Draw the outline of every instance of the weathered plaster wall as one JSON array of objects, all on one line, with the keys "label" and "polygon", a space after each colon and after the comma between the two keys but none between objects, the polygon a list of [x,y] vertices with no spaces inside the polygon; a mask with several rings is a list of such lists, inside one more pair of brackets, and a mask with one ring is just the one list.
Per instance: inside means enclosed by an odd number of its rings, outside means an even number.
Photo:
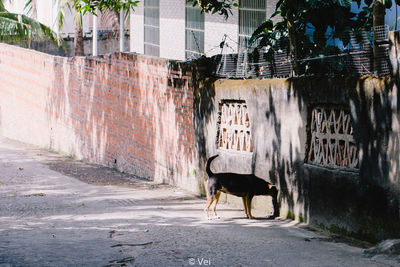
[{"label": "weathered plaster wall", "polygon": [[[281,215],[322,225],[333,230],[350,232],[360,237],[371,239],[380,238],[388,234],[398,236],[400,227],[399,206],[400,188],[399,175],[397,171],[399,159],[399,129],[396,109],[393,103],[397,103],[395,83],[388,78],[383,79],[371,78],[299,78],[293,79],[249,80],[219,80],[214,83],[211,91],[206,92],[213,97],[212,105],[207,102],[209,113],[204,126],[204,136],[205,158],[217,154],[222,155],[214,161],[212,167],[215,172],[231,172],[248,173],[253,172],[258,176],[276,184],[280,188]],[[359,149],[360,171],[349,171],[317,166],[305,162],[309,139],[310,110],[316,105],[339,106],[349,110],[353,121],[354,137]],[[218,108],[221,100],[245,100],[248,106],[254,147],[253,154],[237,152],[228,152],[217,148],[216,139],[217,134]],[[256,207],[268,211],[267,199],[256,201]]]}]

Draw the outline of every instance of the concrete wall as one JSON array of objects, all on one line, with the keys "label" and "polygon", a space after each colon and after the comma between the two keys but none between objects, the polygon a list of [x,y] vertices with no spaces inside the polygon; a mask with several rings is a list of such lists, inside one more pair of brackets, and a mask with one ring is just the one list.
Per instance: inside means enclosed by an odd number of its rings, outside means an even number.
[{"label": "concrete wall", "polygon": [[197,166],[193,119],[193,90],[191,90],[191,70],[177,63],[156,58],[139,56],[132,54],[117,54],[97,58],[85,57],[67,58],[53,56],[0,43],[0,134],[13,139],[64,152],[88,161],[108,166],[159,182],[175,184],[194,192],[198,192],[199,185],[195,176]]},{"label": "concrete wall", "polygon": [[[344,232],[365,239],[374,240],[390,236],[400,236],[400,175],[398,171],[399,161],[399,129],[397,87],[393,80],[386,78],[379,79],[366,77],[361,79],[355,78],[311,78],[252,80],[220,80],[213,83],[211,92],[201,89],[197,95],[205,94],[213,99],[211,104],[203,100],[204,108],[195,108],[203,111],[198,115],[204,118],[204,135],[202,139],[203,149],[203,159],[216,154],[221,154],[213,163],[212,168],[215,172],[231,172],[246,173],[253,172],[258,176],[277,185],[280,191],[281,216],[288,217],[320,225],[335,231]],[[318,166],[307,163],[306,156],[310,141],[310,111],[314,105],[340,106],[349,110],[353,121],[354,135],[359,151],[360,169],[353,171]],[[249,113],[254,150],[252,154],[225,151],[217,148],[216,141],[219,103],[223,100],[245,100]],[[262,209],[269,210],[264,206],[258,206]]]}]

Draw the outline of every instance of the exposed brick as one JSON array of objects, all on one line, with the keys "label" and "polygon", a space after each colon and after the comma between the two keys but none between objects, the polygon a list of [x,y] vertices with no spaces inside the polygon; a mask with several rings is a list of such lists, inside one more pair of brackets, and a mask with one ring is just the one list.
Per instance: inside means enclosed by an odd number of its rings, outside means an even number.
[{"label": "exposed brick", "polygon": [[[51,147],[93,162],[114,167],[140,176],[166,181],[177,181],[176,177],[185,176],[193,167],[195,146],[193,105],[192,70],[179,65],[184,63],[170,62],[164,59],[131,54],[117,53],[109,56],[69,58],[57,57],[0,43],[0,121],[2,122],[0,132],[8,137],[37,145]],[[156,173],[167,175],[166,177],[156,177]]]}]

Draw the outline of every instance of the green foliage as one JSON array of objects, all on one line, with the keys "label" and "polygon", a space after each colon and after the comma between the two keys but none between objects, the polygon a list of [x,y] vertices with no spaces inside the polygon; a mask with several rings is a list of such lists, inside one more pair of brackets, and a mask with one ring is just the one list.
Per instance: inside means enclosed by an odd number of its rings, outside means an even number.
[{"label": "green foliage", "polygon": [[55,44],[61,47],[65,50],[69,49],[68,45],[64,42],[58,39],[56,33],[51,30],[50,28],[39,22],[35,20],[24,15],[21,15],[8,12],[4,7],[1,1],[0,4],[0,41],[13,44],[21,44],[29,46],[31,41],[38,41],[49,40]]},{"label": "green foliage", "polygon": [[1,0],[0,2],[0,12],[2,12],[6,11],[6,10],[3,3],[2,2]]},{"label": "green foliage", "polygon": [[99,11],[101,12],[105,10],[112,10],[118,12],[120,12],[122,8],[123,9],[128,12],[131,8],[132,9],[138,5],[139,1],[125,0],[74,0],[73,6],[76,10],[84,15],[88,12],[97,15],[96,12]]},{"label": "green foliage", "polygon": [[[336,61],[332,58],[328,60],[323,56],[341,53],[337,43],[342,44],[345,48],[349,43],[351,35],[359,38],[362,30],[372,28],[373,0],[366,0],[364,3],[366,4],[358,14],[351,12],[352,0],[281,0],[277,2],[275,13],[266,21],[257,28],[249,41],[250,45],[258,40],[259,46],[268,47],[268,58],[273,59],[273,53],[279,49],[286,49],[296,61],[294,66],[297,75],[326,73],[342,73],[346,70],[343,69],[342,58],[337,57]],[[381,0],[388,9],[391,5],[392,0]],[[273,22],[272,18],[280,15],[280,20]],[[360,7],[362,0],[355,0]],[[310,60],[300,60],[302,59],[312,59]]]},{"label": "green foliage", "polygon": [[217,14],[222,15],[227,19],[231,14],[232,16],[232,8],[235,7],[239,7],[238,1],[234,0],[226,0],[222,1],[218,0],[186,0],[187,3],[192,3],[193,7],[198,6],[201,10],[201,12],[214,14],[219,13]]}]

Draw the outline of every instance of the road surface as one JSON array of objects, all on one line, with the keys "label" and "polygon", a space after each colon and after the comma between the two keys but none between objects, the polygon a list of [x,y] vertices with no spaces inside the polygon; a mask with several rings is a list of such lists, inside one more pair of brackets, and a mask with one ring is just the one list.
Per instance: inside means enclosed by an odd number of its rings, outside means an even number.
[{"label": "road surface", "polygon": [[0,139],[0,266],[364,266],[398,266],[399,262],[385,256],[365,257],[362,248],[338,242],[320,232],[310,231],[293,221],[287,220],[245,220],[242,208],[220,203],[219,208],[221,219],[206,220],[203,211],[205,200],[172,186],[158,185],[106,168],[84,163],[73,159],[6,139]]}]

